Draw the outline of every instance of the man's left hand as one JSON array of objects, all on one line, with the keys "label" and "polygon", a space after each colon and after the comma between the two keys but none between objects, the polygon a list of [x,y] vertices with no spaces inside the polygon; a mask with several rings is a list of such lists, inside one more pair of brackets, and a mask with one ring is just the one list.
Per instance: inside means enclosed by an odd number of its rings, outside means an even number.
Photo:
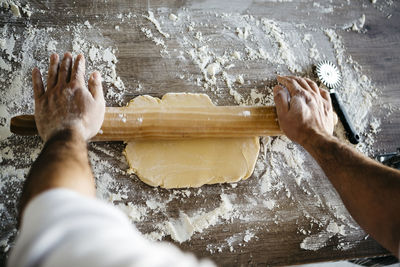
[{"label": "man's left hand", "polygon": [[101,82],[101,76],[97,71],[92,74],[89,80],[87,89],[85,82],[85,60],[83,55],[81,54],[76,57],[74,64],[72,64],[72,56],[69,52],[64,55],[60,66],[59,63],[59,58],[57,54],[51,55],[47,82],[47,90],[45,90],[39,69],[35,68],[32,73],[35,103],[35,120],[38,131],[43,140],[46,141],[56,133],[62,130],[69,129],[79,133],[84,140],[88,140],[98,133],[103,122],[105,110],[105,102]]}]

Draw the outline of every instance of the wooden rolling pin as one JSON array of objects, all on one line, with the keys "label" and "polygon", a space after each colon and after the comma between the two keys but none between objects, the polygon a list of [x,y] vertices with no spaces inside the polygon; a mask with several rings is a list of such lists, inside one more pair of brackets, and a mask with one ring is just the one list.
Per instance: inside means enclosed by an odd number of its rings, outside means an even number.
[{"label": "wooden rolling pin", "polygon": [[[205,138],[265,136],[283,135],[278,124],[275,107],[271,106],[265,107],[221,106],[213,107],[167,107],[147,108],[107,107],[103,124],[100,131],[91,141],[124,141],[136,139],[160,139]],[[11,118],[10,126],[11,132],[20,135],[36,135],[37,131],[35,121],[33,115],[22,115]]]}]

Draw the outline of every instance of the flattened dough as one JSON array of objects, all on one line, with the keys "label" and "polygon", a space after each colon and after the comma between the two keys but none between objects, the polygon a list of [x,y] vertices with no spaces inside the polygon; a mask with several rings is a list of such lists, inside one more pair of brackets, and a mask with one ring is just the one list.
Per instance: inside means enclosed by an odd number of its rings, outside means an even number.
[{"label": "flattened dough", "polygon": [[[259,141],[258,137],[253,137],[249,138],[222,138],[163,141],[131,141],[127,143],[124,153],[130,166],[129,171],[134,173],[145,183],[152,186],[159,186],[165,188],[174,188],[199,187],[205,184],[226,183],[236,182],[243,179],[247,179],[252,173],[259,153]],[[213,104],[208,96],[204,94],[190,94],[186,93],[174,94],[170,93],[163,96],[162,100],[148,96],[140,96],[132,100],[128,106],[133,108],[147,106],[212,106]]]}]

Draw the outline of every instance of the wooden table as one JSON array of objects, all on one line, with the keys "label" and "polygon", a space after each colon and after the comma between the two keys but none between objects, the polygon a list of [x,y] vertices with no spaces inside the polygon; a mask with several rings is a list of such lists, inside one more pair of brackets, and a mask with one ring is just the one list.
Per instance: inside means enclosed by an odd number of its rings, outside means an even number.
[{"label": "wooden table", "polygon": [[[183,66],[174,58],[163,57],[160,53],[160,47],[144,36],[140,29],[144,25],[156,32],[154,25],[141,15],[152,9],[157,15],[166,17],[170,13],[177,14],[186,8],[186,12],[191,12],[192,18],[199,20],[204,14],[225,13],[250,14],[257,18],[263,17],[283,22],[302,24],[317,28],[334,28],[343,38],[347,52],[363,67],[363,71],[382,92],[381,99],[383,103],[389,103],[398,110],[388,117],[382,116],[382,130],[376,137],[374,151],[394,151],[399,146],[400,126],[400,92],[398,86],[400,82],[400,9],[397,3],[388,6],[385,1],[380,1],[374,6],[368,1],[335,1],[332,5],[329,0],[319,2],[321,7],[333,6],[334,12],[324,13],[310,1],[295,0],[281,3],[272,1],[128,1],[56,1],[31,1],[30,6],[44,12],[34,12],[30,19],[31,23],[37,27],[63,27],[68,24],[81,23],[87,20],[106,37],[112,40],[112,45],[118,49],[118,56],[117,72],[125,84],[127,94],[154,94],[160,96],[168,92],[205,92],[202,88],[186,79],[181,79],[176,75]],[[338,250],[339,238],[335,237],[329,239],[327,244],[317,251],[302,250],[299,245],[304,239],[304,235],[299,234],[298,229],[310,223],[299,211],[306,208],[308,202],[293,202],[283,199],[276,211],[266,211],[257,206],[251,212],[265,212],[265,220],[245,222],[235,219],[231,222],[221,222],[194,235],[190,241],[178,244],[182,249],[193,252],[199,256],[210,257],[221,266],[244,265],[283,265],[332,260],[350,259],[386,255],[387,251],[369,237],[359,228],[353,229],[350,234],[354,240],[351,248],[347,250]],[[124,145],[120,143],[96,144],[91,145],[91,151],[99,157],[95,162],[106,161],[114,168],[110,173],[103,167],[93,166],[100,187],[104,172],[108,173],[115,182],[131,189],[125,201],[143,205],[148,195],[157,194],[164,200],[174,193],[170,191],[150,188],[122,171],[128,167],[121,155]],[[226,185],[204,186],[201,194],[191,198],[179,198],[168,206],[168,214],[177,218],[179,211],[192,212],[199,208],[209,210],[218,206],[220,192],[231,193],[239,197],[236,203],[242,203],[258,186],[257,177],[252,177],[248,181],[240,183],[236,188]],[[251,64],[250,69],[242,69],[252,84],[242,86],[244,91],[255,86],[263,87],[265,78],[273,82],[276,69],[261,62]],[[248,229],[262,229],[256,233],[256,238],[240,246],[236,243],[232,252],[222,241],[236,234],[244,233]],[[39,138],[25,138],[11,137],[11,141],[6,145],[15,144],[15,150],[38,149]],[[141,231],[150,232],[155,229],[153,224],[166,220],[163,214],[151,214],[136,224]],[[341,30],[341,26],[361,16],[366,15],[365,33]],[[218,95],[210,93],[211,98],[220,105],[227,104],[235,104],[226,86],[222,86],[222,92]],[[10,19],[10,14],[3,10],[0,26],[8,25],[24,29],[24,19]],[[15,237],[15,218],[3,218],[2,235],[13,232],[11,240]],[[13,188],[9,187],[6,193],[15,203],[22,184],[18,183]],[[202,28],[203,33],[213,35],[213,26],[219,23],[217,18],[210,18],[207,25]],[[198,74],[198,70],[194,64],[190,62],[185,65],[185,75]],[[129,12],[138,16],[122,22],[118,14]],[[223,247],[222,252],[209,253],[208,244],[216,244],[216,247]],[[180,49],[173,35],[169,44],[169,50]],[[322,187],[330,187],[329,183],[321,177],[321,171],[313,174],[322,180]],[[331,208],[326,206],[315,212],[329,213]],[[322,52],[332,55],[332,48],[324,48]],[[341,202],[335,199],[335,204],[339,209],[343,209]],[[118,105],[114,100],[107,99],[108,105]],[[377,102],[372,112],[378,111],[380,107]],[[14,164],[7,161],[2,168]],[[136,90],[139,84],[144,88],[140,91]],[[116,24],[121,28],[118,32],[115,28]],[[123,102],[127,101],[129,97],[124,97]],[[189,191],[195,193],[197,188]]]}]

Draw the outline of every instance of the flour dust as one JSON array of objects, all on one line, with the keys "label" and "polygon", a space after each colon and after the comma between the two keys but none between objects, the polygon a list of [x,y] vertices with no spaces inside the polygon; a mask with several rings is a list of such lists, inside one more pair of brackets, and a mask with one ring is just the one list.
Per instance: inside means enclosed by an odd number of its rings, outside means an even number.
[{"label": "flour dust", "polygon": [[[186,244],[219,232],[228,233],[223,240],[211,240],[205,249],[211,253],[240,251],[252,242],[258,242],[260,235],[272,233],[279,226],[290,226],[295,229],[302,249],[317,250],[327,246],[332,239],[339,239],[337,250],[351,249],[366,236],[347,212],[336,193],[317,164],[301,147],[284,137],[261,137],[261,151],[253,176],[247,180],[235,184],[207,186],[200,188],[180,190],[167,190],[148,187],[126,172],[128,166],[122,154],[123,145],[119,143],[91,143],[89,154],[96,180],[97,196],[121,209],[148,239],[159,240],[168,237],[179,243]],[[368,156],[373,153],[372,147],[381,122],[372,110],[373,103],[379,101],[379,90],[347,52],[340,33],[343,29],[325,28],[255,16],[248,14],[204,12],[183,8],[174,11],[164,8],[147,12],[121,13],[117,17],[120,21],[114,27],[116,32],[122,31],[123,24],[135,27],[149,45],[158,52],[160,61],[172,62],[179,67],[175,77],[196,88],[197,92],[208,94],[217,105],[273,105],[272,88],[276,83],[275,74],[301,75],[316,79],[311,66],[320,60],[327,59],[337,64],[343,76],[343,86],[338,89],[345,106],[357,129],[362,135],[362,143],[356,147]],[[87,73],[97,69],[103,76],[107,105],[125,105],[125,92],[146,93],[146,84],[128,85],[118,74],[118,47],[111,39],[103,36],[101,27],[86,21],[56,28],[36,26],[29,22],[32,12],[44,12],[15,1],[1,0],[1,12],[11,15],[10,20],[23,19],[28,21],[23,29],[4,24],[0,29],[0,211],[0,249],[6,253],[12,247],[16,234],[16,206],[26,174],[43,146],[38,137],[18,137],[9,132],[10,117],[23,113],[33,113],[32,88],[29,74],[34,66],[38,66],[45,78],[49,54],[70,51],[75,55],[83,52],[87,61]],[[366,18],[356,16],[344,24],[358,29],[354,34],[362,31]],[[378,1],[371,6],[389,16],[391,3]],[[323,14],[330,14],[335,8],[329,6],[313,6]],[[334,132],[343,142],[347,142],[340,124]],[[283,5],[291,0],[268,0]],[[233,224],[237,230],[230,229]]]}]

